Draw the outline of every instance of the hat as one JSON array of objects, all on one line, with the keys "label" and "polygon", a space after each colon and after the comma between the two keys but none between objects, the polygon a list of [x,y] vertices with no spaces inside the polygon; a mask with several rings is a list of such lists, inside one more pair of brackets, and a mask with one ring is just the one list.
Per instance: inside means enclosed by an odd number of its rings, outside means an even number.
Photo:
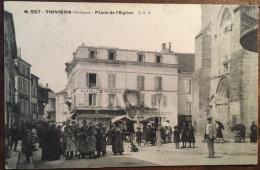
[{"label": "hat", "polygon": [[87,122],[84,118],[83,123],[87,123]]},{"label": "hat", "polygon": [[212,120],[212,117],[207,117],[207,120]]},{"label": "hat", "polygon": [[76,124],[76,121],[72,121],[71,124]]},{"label": "hat", "polygon": [[139,127],[137,127],[137,129],[142,129]]}]

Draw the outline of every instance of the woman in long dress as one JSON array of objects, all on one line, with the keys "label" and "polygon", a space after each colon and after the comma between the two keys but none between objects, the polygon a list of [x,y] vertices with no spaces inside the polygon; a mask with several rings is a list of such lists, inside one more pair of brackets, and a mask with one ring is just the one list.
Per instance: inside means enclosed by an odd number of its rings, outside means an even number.
[{"label": "woman in long dress", "polygon": [[64,135],[66,143],[66,160],[72,159],[73,157],[73,153],[76,152],[75,137],[71,129],[71,127],[67,126],[65,129]]},{"label": "woman in long dress", "polygon": [[87,129],[86,129],[83,127],[81,127],[80,132],[81,130],[79,137],[79,142],[78,149],[79,155],[78,153],[78,157],[79,159],[81,155],[81,158],[84,158],[87,153],[87,144],[86,140],[87,136]]},{"label": "woman in long dress", "polygon": [[117,121],[113,129],[112,130],[112,150],[115,155],[118,153],[120,153],[120,156],[124,151],[124,150],[122,138],[122,133],[118,123]]},{"label": "woman in long dress", "polygon": [[193,143],[193,149],[194,147],[195,141],[195,137],[194,132],[195,134],[195,129],[190,122],[189,126],[188,131],[187,135],[188,133],[187,137],[187,141],[189,144],[189,148],[191,148],[191,143]]}]

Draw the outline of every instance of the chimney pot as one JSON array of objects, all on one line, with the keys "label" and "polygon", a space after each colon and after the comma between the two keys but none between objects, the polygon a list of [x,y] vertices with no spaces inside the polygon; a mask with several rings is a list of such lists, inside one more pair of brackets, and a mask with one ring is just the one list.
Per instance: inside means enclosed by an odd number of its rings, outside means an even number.
[{"label": "chimney pot", "polygon": [[82,46],[85,46],[85,43],[82,43]]},{"label": "chimney pot", "polygon": [[46,83],[46,87],[48,87],[48,83]]},{"label": "chimney pot", "polygon": [[162,50],[165,50],[166,48],[166,46],[164,42],[162,45]]},{"label": "chimney pot", "polygon": [[169,52],[171,52],[171,42],[169,42]]}]

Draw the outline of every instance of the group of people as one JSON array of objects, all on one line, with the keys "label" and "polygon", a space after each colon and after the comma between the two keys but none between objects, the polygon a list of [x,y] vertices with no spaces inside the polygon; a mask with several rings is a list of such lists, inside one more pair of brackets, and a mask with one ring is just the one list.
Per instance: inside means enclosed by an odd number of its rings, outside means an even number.
[{"label": "group of people", "polygon": [[[181,142],[183,143],[182,148],[186,148],[186,143],[189,143],[189,147],[191,148],[191,143],[194,148],[195,146],[195,130],[194,126],[190,123],[187,127],[185,123],[184,123],[182,127],[180,128],[177,126],[174,127],[174,131],[172,133],[171,127],[162,127],[160,128],[161,136],[163,143],[165,143],[172,142],[171,138],[173,133],[173,141],[175,144],[177,150],[179,147],[179,143]],[[155,126],[148,125],[148,127],[143,129],[143,131],[142,132],[140,127],[137,128],[136,137],[136,144],[137,142],[138,146],[141,146],[142,140],[144,135],[145,141],[145,145],[148,145],[148,143],[151,143],[152,146],[155,145],[156,139],[157,128],[153,127]]]}]

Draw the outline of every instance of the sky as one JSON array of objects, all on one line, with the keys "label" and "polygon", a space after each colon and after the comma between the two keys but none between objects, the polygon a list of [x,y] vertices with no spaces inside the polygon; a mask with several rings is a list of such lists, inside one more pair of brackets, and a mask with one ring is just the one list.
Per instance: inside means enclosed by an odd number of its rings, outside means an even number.
[{"label": "sky", "polygon": [[[49,87],[55,92],[61,91],[66,87],[67,81],[67,77],[65,71],[65,62],[72,61],[72,53],[83,43],[88,46],[106,46],[127,49],[150,51],[160,51],[162,43],[172,42],[172,49],[174,52],[195,53],[195,38],[201,27],[201,10],[200,5],[196,5],[158,4],[127,4],[83,3],[69,3],[47,2],[4,2],[4,9],[12,13],[13,15],[16,37],[17,46],[21,48],[21,57],[26,61],[32,65],[31,72],[40,78],[39,82],[44,84],[48,83]],[[57,11],[70,11],[72,14],[67,14],[47,13],[54,10]],[[127,11],[134,14],[122,15],[115,11]],[[108,12],[109,14],[99,14],[103,12]],[[110,11],[115,12],[115,14],[110,14]],[[25,10],[29,11],[26,14]]]}]

